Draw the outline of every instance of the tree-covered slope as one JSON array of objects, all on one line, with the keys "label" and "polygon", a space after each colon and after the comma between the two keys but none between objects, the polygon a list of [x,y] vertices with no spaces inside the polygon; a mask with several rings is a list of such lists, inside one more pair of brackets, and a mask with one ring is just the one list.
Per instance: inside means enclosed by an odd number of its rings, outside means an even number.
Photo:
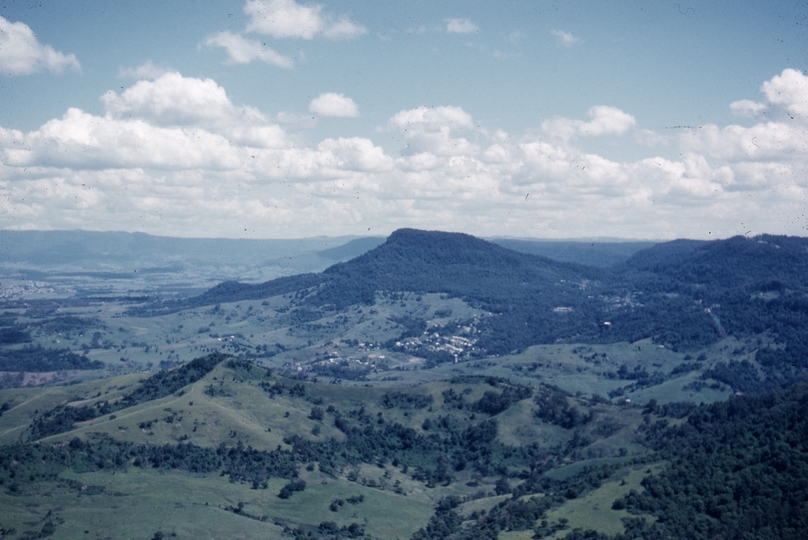
[{"label": "tree-covered slope", "polygon": [[623,275],[634,276],[634,272],[650,273],[665,278],[680,287],[687,288],[700,287],[705,289],[703,294],[708,295],[728,289],[747,286],[761,286],[775,282],[788,286],[805,287],[808,283],[808,238],[763,235],[752,238],[738,236],[723,240],[707,241],[678,240],[660,244],[638,252],[618,267]]},{"label": "tree-covered slope", "polygon": [[663,474],[647,477],[643,482],[644,492],[631,492],[615,504],[634,512],[655,515],[656,523],[635,522],[632,530],[618,539],[688,538],[694,540],[720,538],[727,540],[799,539],[808,536],[808,386],[801,384],[788,389],[757,397],[740,397],[696,409],[682,426],[665,429],[655,424],[648,435],[661,457],[670,462]]}]

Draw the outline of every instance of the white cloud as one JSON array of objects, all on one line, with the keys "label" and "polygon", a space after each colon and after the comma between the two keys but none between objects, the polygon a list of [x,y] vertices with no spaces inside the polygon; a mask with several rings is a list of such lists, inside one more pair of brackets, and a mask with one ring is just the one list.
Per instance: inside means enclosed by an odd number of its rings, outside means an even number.
[{"label": "white cloud", "polygon": [[142,80],[129,87],[119,95],[111,90],[101,98],[105,106],[107,116],[114,119],[141,119],[157,125],[208,125],[235,116],[236,110],[226,94],[225,90],[210,79],[201,79],[185,77],[175,71],[165,74],[153,81]]},{"label": "white cloud", "polygon": [[30,27],[21,22],[12,23],[0,15],[0,72],[6,76],[28,75],[45,70],[51,73],[60,73],[67,69],[81,70],[80,64],[74,54],[66,55],[55,50],[52,46],[41,44]]},{"label": "white cloud", "polygon": [[332,39],[351,39],[367,33],[367,29],[361,25],[350,20],[347,16],[343,15],[334,20],[332,16],[323,13],[323,6],[319,4],[305,5],[298,4],[293,0],[248,0],[244,7],[244,11],[251,19],[246,31],[270,35],[276,38],[297,38],[309,40],[319,35]]},{"label": "white cloud", "polygon": [[358,24],[343,16],[336,21],[328,23],[323,31],[323,36],[330,39],[341,40],[352,39],[367,33],[367,29],[361,25]]},{"label": "white cloud", "polygon": [[471,20],[463,18],[450,18],[443,20],[446,24],[446,33],[454,33],[465,34],[477,32],[479,29]]},{"label": "white cloud", "polygon": [[350,138],[328,139],[321,142],[317,148],[320,153],[320,162],[327,167],[339,170],[368,171],[380,172],[392,170],[394,160],[385,154],[383,149],[374,145],[370,140],[356,137]]},{"label": "white cloud", "polygon": [[479,147],[465,138],[454,136],[453,132],[459,130],[470,130],[474,127],[472,117],[460,107],[452,106],[445,106],[428,108],[423,106],[419,108],[401,111],[392,117],[388,122],[388,127],[402,132],[406,142],[406,147],[402,149],[402,155],[411,156],[421,154],[433,154],[439,156],[449,156],[476,155],[479,151]]},{"label": "white cloud", "polygon": [[765,104],[746,99],[730,103],[730,109],[734,114],[750,118],[756,118],[762,115],[767,108]]},{"label": "white cloud", "polygon": [[[400,141],[400,151],[387,151],[369,138],[350,136],[328,138],[307,146],[288,136],[265,112],[233,103],[217,82],[166,73],[152,81],[138,81],[120,93],[109,92],[102,98],[106,111],[99,116],[74,108],[28,133],[0,127],[0,225],[4,228],[69,228],[134,230],[188,236],[241,236],[245,227],[264,237],[297,237],[320,234],[386,233],[400,226],[467,231],[474,234],[561,237],[612,236],[661,238],[723,236],[752,231],[804,235],[808,223],[799,219],[808,198],[803,172],[808,169],[808,137],[800,108],[799,73],[776,76],[762,86],[767,119],[748,127],[707,125],[669,140],[679,146],[666,158],[649,153],[637,160],[616,160],[577,146],[585,135],[654,134],[637,126],[633,116],[614,107],[594,106],[585,120],[551,119],[535,132],[519,135],[478,126],[461,106],[421,107],[401,111],[390,118],[383,133]],[[746,228],[738,230],[741,215]]]},{"label": "white cloud", "polygon": [[404,129],[438,129],[442,127],[459,128],[469,128],[473,127],[472,117],[460,107],[452,106],[442,106],[429,108],[422,106],[418,108],[401,111],[392,117],[389,122],[392,125]]},{"label": "white cloud", "polygon": [[768,103],[760,103],[748,100],[737,101],[729,105],[733,112],[752,117],[766,116],[770,120],[747,127],[732,125],[723,128],[713,125],[706,125],[697,130],[692,130],[681,135],[681,145],[690,151],[703,153],[714,158],[736,164],[754,162],[778,162],[794,168],[794,172],[805,166],[808,152],[808,134],[805,127],[808,122],[808,77],[796,70],[786,69],[782,73],[763,83],[761,89]]},{"label": "white cloud", "polygon": [[167,73],[174,72],[177,71],[166,65],[155,65],[152,60],[147,60],[145,63],[135,68],[119,68],[118,78],[147,79],[154,80]]},{"label": "white cloud", "polygon": [[571,33],[556,29],[551,30],[551,34],[556,37],[559,44],[565,47],[571,47],[581,42],[580,38],[576,37]]},{"label": "white cloud", "polygon": [[337,117],[357,117],[359,113],[358,107],[352,99],[341,94],[333,93],[325,93],[312,100],[309,106],[309,111],[320,116]]},{"label": "white cloud", "polygon": [[129,168],[166,170],[201,169],[226,170],[245,166],[251,162],[257,150],[281,150],[289,147],[284,131],[255,109],[233,105],[222,88],[210,79],[185,78],[178,73],[168,73],[153,81],[139,81],[119,95],[111,91],[101,97],[106,110],[105,116],[97,116],[71,107],[61,118],[51,120],[32,133],[0,129],[0,162],[23,167],[35,166],[67,167],[74,170],[87,170]]},{"label": "white cloud", "polygon": [[792,69],[786,69],[779,75],[774,77],[769,81],[764,82],[762,86],[762,90],[766,96],[767,100],[773,105],[781,107],[790,114],[800,117],[803,120],[808,120],[808,77],[798,70]]},{"label": "white cloud", "polygon": [[559,117],[542,122],[542,130],[547,134],[567,140],[575,136],[587,136],[620,135],[635,127],[636,123],[634,117],[615,107],[600,105],[591,108],[588,113],[589,122]]},{"label": "white cloud", "polygon": [[253,39],[244,38],[243,36],[226,31],[222,31],[208,37],[205,41],[205,45],[209,47],[217,47],[224,48],[228,54],[229,62],[239,64],[248,64],[254,60],[258,60],[267,64],[289,69],[294,68],[294,63],[292,59],[282,55],[270,48]]},{"label": "white cloud", "polygon": [[608,106],[594,106],[588,112],[589,121],[583,124],[578,128],[582,135],[586,135],[597,136],[607,134],[615,134],[619,135],[624,133],[636,125],[634,117],[624,112],[617,108]]},{"label": "white cloud", "polygon": [[311,39],[317,34],[323,32],[324,22],[321,15],[322,5],[304,6],[298,5],[292,0],[249,0],[244,7],[244,12],[252,18],[246,30],[271,35],[277,38],[295,37],[305,39]]}]

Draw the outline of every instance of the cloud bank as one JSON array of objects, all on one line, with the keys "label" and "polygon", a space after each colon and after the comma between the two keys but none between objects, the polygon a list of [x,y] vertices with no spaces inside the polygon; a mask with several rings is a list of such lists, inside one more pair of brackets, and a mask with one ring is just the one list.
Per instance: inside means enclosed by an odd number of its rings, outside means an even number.
[{"label": "cloud bank", "polygon": [[[621,161],[583,149],[588,140],[615,141],[644,131],[631,114],[609,105],[594,105],[583,118],[550,118],[531,132],[516,135],[479,124],[469,112],[456,105],[414,107],[396,112],[379,130],[379,140],[395,140],[386,147],[366,137],[344,136],[306,144],[274,122],[272,114],[234,103],[218,82],[167,72],[100,97],[104,114],[92,114],[73,107],[29,133],[0,127],[0,225],[5,228],[132,230],[184,236],[244,236],[277,237],[374,233],[382,235],[402,226],[463,231],[481,235],[565,237],[615,236],[653,238],[729,236],[747,231],[805,235],[808,198],[808,111],[806,107],[807,76],[789,68],[761,85],[761,101],[741,100],[728,105],[750,125],[707,125],[675,135],[655,134],[677,150],[666,158],[652,153],[641,159]],[[359,112],[351,99],[339,94],[323,94],[310,103],[314,114],[350,116]]]}]

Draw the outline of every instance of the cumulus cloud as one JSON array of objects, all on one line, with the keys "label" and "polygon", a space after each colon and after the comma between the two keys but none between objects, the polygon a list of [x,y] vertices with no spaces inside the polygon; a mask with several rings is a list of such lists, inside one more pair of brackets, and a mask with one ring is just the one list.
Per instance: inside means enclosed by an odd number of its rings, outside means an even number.
[{"label": "cumulus cloud", "polygon": [[572,33],[566,32],[558,29],[554,29],[550,32],[556,38],[558,43],[563,46],[569,48],[581,42],[580,38],[576,37]]},{"label": "cumulus cloud", "polygon": [[336,18],[323,12],[323,6],[319,4],[301,5],[292,0],[248,0],[244,7],[245,13],[250,16],[250,22],[247,27],[247,31],[270,35],[276,38],[296,38],[309,40],[318,35],[332,39],[351,39],[366,34],[368,30],[345,15]]},{"label": "cumulus cloud", "polygon": [[423,106],[419,108],[401,111],[392,117],[388,122],[388,128],[400,130],[406,140],[406,146],[402,151],[402,155],[412,156],[433,154],[443,156],[476,155],[479,151],[479,147],[465,138],[454,135],[456,131],[472,130],[474,126],[471,115],[460,107],[452,106],[445,106],[428,108]]},{"label": "cumulus cloud", "polygon": [[163,75],[155,80],[141,80],[128,88],[120,94],[110,91],[103,95],[101,99],[105,106],[106,116],[115,119],[139,119],[158,125],[206,125],[232,117],[235,109],[224,89],[211,79],[203,79],[184,77],[179,72],[171,72]]},{"label": "cumulus cloud", "polygon": [[255,60],[259,60],[267,64],[289,69],[294,68],[294,63],[292,59],[281,54],[255,40],[243,37],[243,36],[226,31],[222,31],[209,36],[205,41],[205,45],[212,48],[216,47],[225,49],[228,55],[229,62],[239,64],[248,64]]},{"label": "cumulus cloud", "polygon": [[542,130],[548,134],[566,140],[574,136],[587,136],[620,135],[635,127],[636,121],[634,117],[615,107],[601,105],[590,108],[587,114],[589,122],[559,117],[542,122]]},{"label": "cumulus cloud", "polygon": [[381,147],[375,146],[370,140],[356,137],[350,138],[328,139],[321,142],[317,148],[320,153],[319,160],[325,167],[339,170],[366,171],[380,172],[392,170],[393,164],[393,159],[386,155]]},{"label": "cumulus cloud", "polygon": [[443,127],[458,128],[470,128],[473,126],[472,117],[460,107],[453,106],[427,107],[422,106],[415,109],[405,110],[398,113],[390,119],[389,124],[399,128],[410,129],[410,128],[421,129],[427,128],[432,129],[438,129]]},{"label": "cumulus cloud", "polygon": [[45,71],[52,73],[61,73],[66,69],[81,71],[81,66],[74,54],[66,55],[56,50],[51,46],[40,43],[31,28],[22,22],[13,23],[0,16],[0,72],[7,76],[28,75],[38,72]]},{"label": "cumulus cloud", "polygon": [[254,108],[234,106],[222,88],[210,79],[185,78],[177,72],[165,74],[154,81],[139,81],[120,94],[110,91],[101,97],[105,110],[104,116],[97,116],[72,107],[61,118],[50,120],[34,132],[26,133],[0,128],[0,155],[5,164],[22,167],[67,167],[74,170],[88,170],[128,168],[167,170],[202,169],[228,170],[251,164],[258,150],[283,150],[289,146],[284,131]]},{"label": "cumulus cloud", "polygon": [[[215,81],[169,73],[102,96],[103,116],[72,108],[29,133],[0,127],[0,223],[5,228],[76,228],[141,230],[160,234],[238,236],[246,226],[263,237],[296,237],[319,234],[354,234],[369,227],[381,234],[403,226],[467,231],[475,234],[560,237],[613,236],[655,238],[725,236],[753,231],[803,235],[807,222],[782,217],[804,213],[808,194],[803,172],[808,169],[807,117],[800,115],[802,73],[783,73],[761,85],[767,118],[748,127],[707,125],[671,140],[679,147],[666,158],[649,153],[637,160],[619,160],[587,151],[576,144],[588,135],[615,135],[645,132],[629,113],[602,104],[591,109],[586,120],[550,119],[541,129],[520,135],[482,127],[461,106],[420,107],[399,111],[387,121],[385,134],[400,142],[401,149],[388,150],[366,137],[338,136],[306,145],[289,136],[266,113],[235,103]],[[739,216],[743,216],[744,229],[739,231]]]},{"label": "cumulus cloud", "polygon": [[779,75],[774,77],[769,81],[764,82],[762,86],[762,90],[770,104],[780,107],[789,113],[799,117],[803,120],[808,119],[808,77],[798,70],[792,69],[786,69]]},{"label": "cumulus cloud", "polygon": [[147,60],[145,63],[135,68],[119,68],[118,78],[147,79],[154,80],[167,73],[176,71],[167,65],[155,65],[152,60]]},{"label": "cumulus cloud", "polygon": [[721,128],[714,125],[705,125],[700,129],[682,133],[679,143],[687,150],[700,153],[736,165],[743,165],[743,169],[751,172],[746,177],[753,186],[760,183],[760,171],[767,169],[758,165],[764,163],[777,163],[780,178],[793,178],[798,172],[805,170],[808,145],[808,133],[805,128],[808,123],[808,77],[795,69],[786,69],[782,73],[763,83],[761,89],[766,99],[766,103],[743,100],[732,103],[730,107],[733,112],[755,118],[764,116],[769,119],[747,127],[732,125]]},{"label": "cumulus cloud", "polygon": [[446,24],[446,33],[452,33],[465,34],[477,32],[479,29],[471,20],[463,18],[449,18],[444,20]]},{"label": "cumulus cloud", "polygon": [[358,107],[352,99],[341,94],[333,93],[325,93],[312,100],[309,106],[309,111],[320,116],[339,117],[357,117],[359,113]]}]

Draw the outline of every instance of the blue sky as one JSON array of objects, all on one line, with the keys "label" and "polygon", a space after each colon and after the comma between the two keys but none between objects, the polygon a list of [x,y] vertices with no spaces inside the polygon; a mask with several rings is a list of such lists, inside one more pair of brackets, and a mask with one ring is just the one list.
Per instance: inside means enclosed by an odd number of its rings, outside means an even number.
[{"label": "blue sky", "polygon": [[0,228],[122,230],[181,236],[268,238],[388,233],[399,227],[451,230],[486,236],[565,238],[709,238],[766,233],[806,235],[808,185],[808,5],[795,2],[538,2],[299,2],[284,0],[157,2],[13,1],[0,7]]}]

